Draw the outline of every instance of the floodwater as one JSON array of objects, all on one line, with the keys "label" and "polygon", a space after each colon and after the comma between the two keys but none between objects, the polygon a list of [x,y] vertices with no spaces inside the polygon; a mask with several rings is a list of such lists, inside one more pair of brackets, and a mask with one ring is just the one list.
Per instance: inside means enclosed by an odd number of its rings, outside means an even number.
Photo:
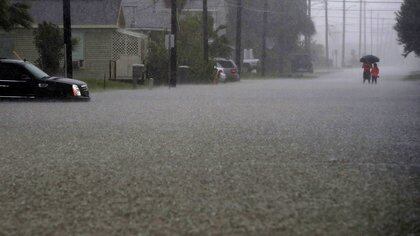
[{"label": "floodwater", "polygon": [[59,234],[133,234],[311,234],[414,234],[419,232],[420,212],[419,194],[420,186],[420,80],[408,81],[400,79],[409,72],[385,67],[378,85],[361,84],[361,70],[350,70],[324,75],[316,79],[243,80],[239,83],[193,86],[180,86],[175,89],[161,88],[150,90],[118,91],[95,93],[90,103],[0,101],[0,234]]}]

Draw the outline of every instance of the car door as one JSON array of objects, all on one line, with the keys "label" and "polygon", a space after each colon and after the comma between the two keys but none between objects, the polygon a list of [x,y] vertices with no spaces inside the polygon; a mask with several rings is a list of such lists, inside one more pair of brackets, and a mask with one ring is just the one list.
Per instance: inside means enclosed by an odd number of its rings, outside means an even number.
[{"label": "car door", "polygon": [[11,64],[5,63],[0,63],[0,96],[15,96],[15,92],[13,92],[15,85],[15,78],[14,71],[10,65]]},{"label": "car door", "polygon": [[11,96],[13,96],[34,97],[37,93],[38,85],[37,81],[33,76],[23,65],[19,64],[15,64],[9,63],[11,64],[5,64],[8,66],[6,66],[9,72],[9,76],[10,78],[9,83]]},{"label": "car door", "polygon": [[6,81],[4,80],[6,80],[5,73],[6,73],[4,69],[3,70],[3,65],[0,61],[0,97],[3,96],[7,96],[8,92],[8,87],[9,87]]}]

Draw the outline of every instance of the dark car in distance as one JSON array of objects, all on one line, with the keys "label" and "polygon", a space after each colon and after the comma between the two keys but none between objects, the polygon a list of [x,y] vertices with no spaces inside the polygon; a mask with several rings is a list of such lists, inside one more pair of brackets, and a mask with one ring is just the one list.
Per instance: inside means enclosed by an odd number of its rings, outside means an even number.
[{"label": "dark car in distance", "polygon": [[314,73],[313,65],[312,60],[310,55],[306,54],[295,54],[291,56],[293,57],[292,58],[291,62],[292,66],[292,71],[293,73],[300,72]]},{"label": "dark car in distance", "polygon": [[77,80],[50,76],[34,65],[27,61],[7,59],[0,59],[0,98],[71,98],[89,100],[90,97],[87,83]]}]

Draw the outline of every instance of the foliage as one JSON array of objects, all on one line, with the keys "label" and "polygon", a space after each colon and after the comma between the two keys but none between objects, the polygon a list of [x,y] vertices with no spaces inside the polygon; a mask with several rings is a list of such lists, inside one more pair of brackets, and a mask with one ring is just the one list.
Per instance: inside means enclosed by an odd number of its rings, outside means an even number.
[{"label": "foliage", "polygon": [[124,82],[107,80],[106,81],[95,78],[85,78],[81,80],[87,83],[90,91],[96,92],[100,91],[118,89],[133,89],[133,87],[132,83],[128,83]]},{"label": "foliage", "polygon": [[211,24],[212,26],[213,24],[213,20],[211,17],[209,25],[209,36],[212,41],[209,46],[209,51],[210,57],[219,57],[228,58],[231,56],[232,50],[229,40],[226,35],[221,33],[223,31],[227,29],[227,27],[223,25],[219,26],[216,30],[212,30]]},{"label": "foliage", "polygon": [[[202,18],[200,14],[186,14],[181,19],[179,23],[179,33],[177,39],[177,49],[178,65],[185,65],[190,67],[189,78],[189,83],[207,83],[212,82],[214,70],[212,62],[205,62],[203,57],[202,28]],[[168,80],[168,62],[169,53],[164,46],[164,34],[155,34],[151,36],[151,42],[149,46],[149,55],[146,61],[146,65],[149,77],[154,77],[156,84],[165,84]],[[220,32],[226,27],[222,26],[216,29],[213,29],[213,19],[209,16],[209,36],[212,42],[209,46],[209,51],[210,57],[229,57],[231,51],[227,37],[223,35],[220,36]]]},{"label": "foliage", "polygon": [[62,33],[57,25],[50,23],[44,22],[38,25],[38,29],[34,30],[34,42],[38,52],[39,56],[37,62],[42,69],[49,73],[53,74],[58,72],[60,67],[60,62],[63,58],[63,48],[64,46]]},{"label": "foliage", "polygon": [[156,85],[161,85],[167,83],[169,79],[168,74],[169,76],[169,53],[164,44],[164,33],[151,34],[151,40],[149,44],[149,51],[148,56],[145,63],[147,69],[147,73],[149,78],[153,78]]},{"label": "foliage", "polygon": [[14,29],[15,27],[20,26],[27,28],[30,28],[33,21],[32,18],[29,13],[29,6],[25,4],[19,3],[17,3],[11,4],[9,0],[0,0],[0,29],[2,29],[6,31],[10,31]]},{"label": "foliage", "polygon": [[[281,72],[286,65],[290,55],[301,49],[301,39],[303,35],[313,35],[315,32],[314,22],[306,15],[305,0],[268,0],[269,9],[268,13],[267,38],[268,45],[267,56],[267,69],[270,72]],[[242,30],[242,40],[243,48],[253,48],[257,56],[261,58],[262,51],[263,19],[264,10],[260,1],[248,0],[244,0],[243,4],[244,6],[242,15],[247,17],[242,18],[243,23]],[[236,27],[236,8],[230,8],[228,18],[230,26]],[[228,29],[229,39],[234,39],[236,30],[233,27]]]},{"label": "foliage", "polygon": [[[178,50],[179,48],[178,56],[180,64],[190,66],[191,71],[190,74],[195,83],[204,82],[210,82],[213,78],[213,66],[212,62],[205,62],[203,58],[202,23],[202,17],[198,14],[192,14],[187,16],[180,21],[180,29],[177,41],[178,41]],[[216,29],[213,28],[213,18],[209,17],[208,27],[209,37],[212,42],[209,46],[209,53],[210,57],[228,57],[231,53],[231,49],[228,44],[227,36],[219,36],[220,31],[226,27],[222,26]]]},{"label": "foliage", "polygon": [[405,0],[401,6],[400,11],[396,14],[397,16],[396,18],[397,22],[394,28],[398,32],[398,36],[400,44],[404,45],[404,52],[403,54],[406,58],[413,51],[417,56],[420,56],[420,1],[416,0]]}]

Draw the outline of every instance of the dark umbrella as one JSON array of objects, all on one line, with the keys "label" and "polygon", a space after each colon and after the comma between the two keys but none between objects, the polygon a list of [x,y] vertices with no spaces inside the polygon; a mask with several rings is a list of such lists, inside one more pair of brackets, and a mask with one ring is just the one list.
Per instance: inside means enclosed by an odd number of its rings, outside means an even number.
[{"label": "dark umbrella", "polygon": [[360,60],[360,62],[365,63],[376,63],[380,61],[381,60],[377,57],[373,55],[365,55],[367,56],[363,56]]}]

